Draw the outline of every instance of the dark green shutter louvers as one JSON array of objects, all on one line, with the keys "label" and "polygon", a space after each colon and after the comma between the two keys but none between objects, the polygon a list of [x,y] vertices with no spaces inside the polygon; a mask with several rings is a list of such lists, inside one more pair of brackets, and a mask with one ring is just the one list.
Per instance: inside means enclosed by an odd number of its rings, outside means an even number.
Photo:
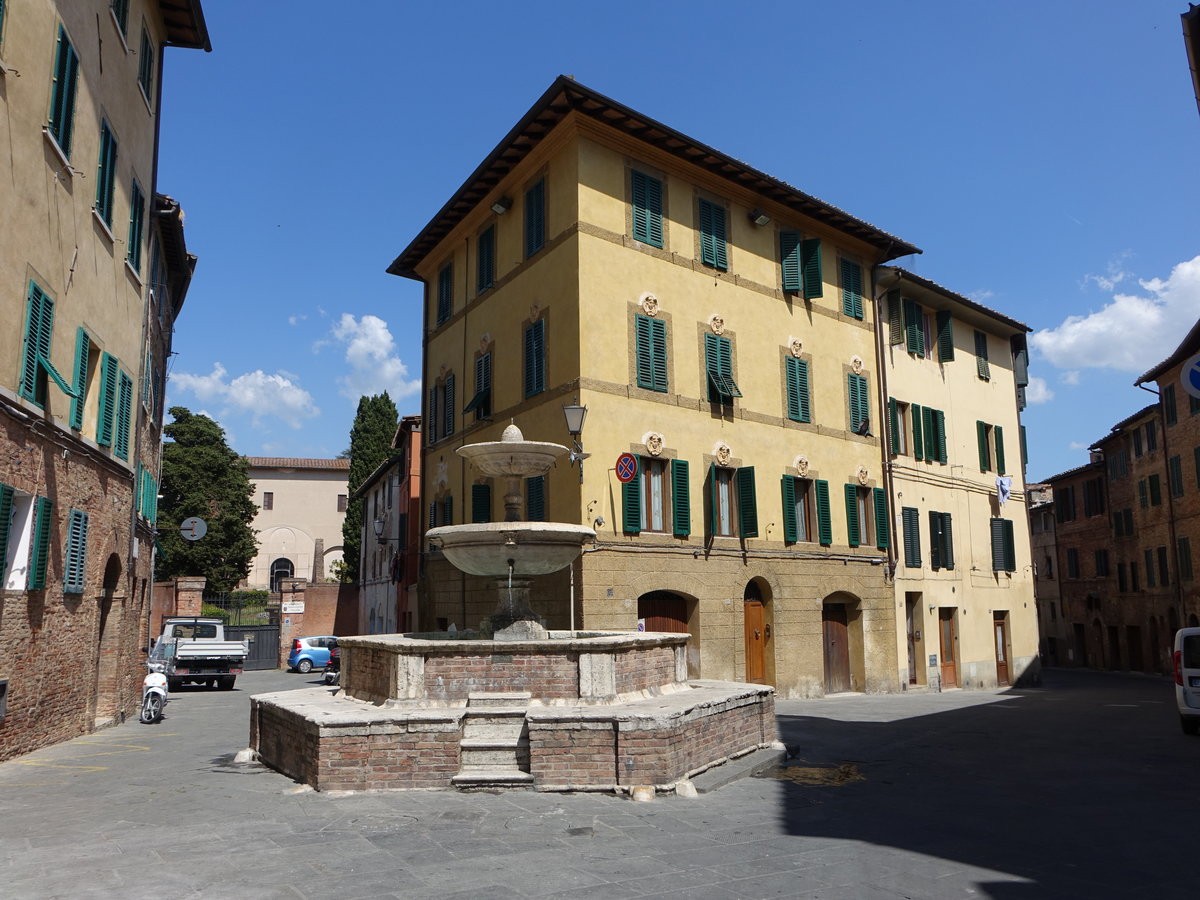
[{"label": "dark green shutter louvers", "polygon": [[798,292],[802,289],[802,283],[800,249],[800,234],[796,231],[780,231],[780,251],[782,278],[782,287],[783,291]]},{"label": "dark green shutter louvers", "polygon": [[88,521],[88,515],[80,510],[72,509],[69,514],[66,544],[64,552],[64,570],[63,593],[83,594],[86,571],[86,556]]},{"label": "dark green shutter louvers", "polygon": [[701,198],[699,202],[701,262],[725,271],[728,267],[725,222],[725,208]]},{"label": "dark green shutter louvers", "polygon": [[495,225],[489,227],[478,237],[478,257],[477,292],[482,293],[493,287],[495,266]]},{"label": "dark green shutter louvers", "polygon": [[707,491],[709,503],[709,534],[716,536],[719,532],[720,519],[719,500],[719,486],[716,463],[710,463],[707,478]]},{"label": "dark green shutter louvers", "polygon": [[929,519],[930,549],[930,565],[933,570],[941,569],[942,527],[941,513],[931,510],[928,515]]},{"label": "dark green shutter louvers", "polygon": [[910,407],[910,416],[912,420],[913,444],[913,450],[914,458],[918,460],[923,460],[926,458],[924,450],[924,445],[922,431],[922,407],[913,403]]},{"label": "dark green shutter louvers", "polygon": [[133,382],[125,372],[118,371],[118,392],[115,433],[113,437],[113,447],[114,455],[124,460],[128,460],[130,429],[132,414],[133,392]]},{"label": "dark green shutter louvers", "polygon": [[876,536],[876,545],[878,549],[884,550],[890,546],[889,521],[886,492],[881,488],[872,489],[874,505]]},{"label": "dark green shutter louvers", "polygon": [[546,521],[545,486],[546,476],[542,475],[526,478],[527,492],[526,517],[527,521]]},{"label": "dark green shutter louvers", "polygon": [[545,217],[545,184],[544,179],[539,181],[528,190],[525,196],[525,255],[527,259],[542,249],[544,245],[546,228]]},{"label": "dark green shutter louvers", "polygon": [[903,313],[907,352],[920,356],[924,356],[924,336],[921,309],[916,302],[908,298],[902,298]]},{"label": "dark green shutter louvers", "polygon": [[736,470],[737,492],[737,499],[739,518],[739,533],[741,538],[758,537],[758,527],[754,467],[743,467]]},{"label": "dark green shutter louvers", "polygon": [[453,373],[446,375],[444,380],[442,409],[444,417],[443,428],[443,436],[449,436],[455,432],[456,392],[455,377]]},{"label": "dark green shutter louvers", "polygon": [[641,529],[641,463],[639,459],[638,471],[630,481],[622,484],[622,497],[623,533],[639,533]]},{"label": "dark green shutter louvers", "polygon": [[995,445],[996,467],[998,475],[1003,475],[1007,473],[1005,458],[1003,434],[1003,428],[998,425],[993,427],[993,436]]},{"label": "dark green shutter louvers", "polygon": [[691,518],[690,503],[689,464],[687,460],[675,459],[671,461],[671,481],[673,516],[673,534],[678,537],[686,537],[690,535]]},{"label": "dark green shutter louvers", "polygon": [[664,321],[639,315],[635,319],[635,333],[637,372],[637,385],[642,388],[662,392],[668,391],[668,382],[666,368],[666,325]]},{"label": "dark green shutter louvers", "polygon": [[794,421],[808,423],[811,419],[807,361],[791,357],[786,357],[787,414],[789,419]]},{"label": "dark green shutter louvers", "polygon": [[985,422],[977,420],[977,436],[980,470],[986,472],[990,470],[990,452],[988,444],[987,426]]},{"label": "dark green shutter louvers", "polygon": [[475,393],[469,403],[463,410],[464,415],[471,412],[475,412],[476,420],[489,416],[491,411],[490,405],[491,389],[491,353],[484,353],[476,359],[475,370]]},{"label": "dark green shutter louvers", "polygon": [[525,362],[524,383],[525,397],[527,398],[545,390],[544,321],[544,319],[536,321],[525,330]]},{"label": "dark green shutter louvers", "polygon": [[983,332],[975,331],[975,341],[977,368],[978,377],[986,380],[990,379],[990,370],[988,358],[987,337]]},{"label": "dark green shutter louvers", "polygon": [[781,487],[783,518],[783,530],[785,543],[795,543],[798,539],[798,518],[796,512],[796,486],[794,476],[783,475],[781,481]]},{"label": "dark green shutter louvers", "polygon": [[801,241],[801,273],[804,299],[813,299],[823,297],[823,278],[821,254],[821,239],[812,238]]},{"label": "dark green shutter louvers", "polygon": [[898,404],[897,399],[891,396],[888,400],[888,415],[889,455],[897,455],[900,444],[900,432],[899,427]]},{"label": "dark green shutter louvers", "polygon": [[431,386],[428,391],[426,422],[427,430],[427,440],[428,444],[432,444],[436,442],[437,438],[437,400],[438,392],[436,386]]},{"label": "dark green shutter louvers", "polygon": [[860,528],[857,499],[857,485],[848,482],[844,487],[849,546],[857,548],[860,544]]},{"label": "dark green shutter louvers", "polygon": [[901,298],[898,292],[892,290],[886,295],[889,332],[889,343],[893,345],[904,342],[905,336]]},{"label": "dark green shutter louvers", "polygon": [[921,410],[925,449],[925,457],[929,462],[938,460],[937,445],[937,437],[935,423],[935,410],[926,406]]},{"label": "dark green shutter louvers", "polygon": [[1006,551],[1006,533],[1011,537],[1011,527],[1006,529],[1006,525],[1011,526],[1010,522],[1002,518],[991,518],[990,523],[992,564],[993,571],[1006,571],[1007,556]]},{"label": "dark green shutter louvers", "polygon": [[636,240],[658,247],[663,247],[662,204],[662,182],[638,171],[631,171],[633,235]]},{"label": "dark green shutter louvers", "polygon": [[952,520],[951,513],[942,513],[942,538],[943,542],[942,551],[942,564],[945,569],[950,570],[954,569],[953,539],[952,541]]},{"label": "dark green shutter louvers", "polygon": [[118,370],[117,360],[108,353],[104,353],[102,357],[99,414],[99,419],[97,435],[97,443],[102,446],[111,446],[113,441],[117,395]]},{"label": "dark green shutter louvers", "polygon": [[831,521],[829,487],[827,480],[817,479],[813,483],[816,502],[819,543],[824,546],[832,545],[832,525]]},{"label": "dark green shutter louvers", "polygon": [[944,463],[948,462],[947,445],[947,437],[946,433],[944,412],[940,410],[933,410],[934,426],[937,433],[937,461]]},{"label": "dark green shutter louvers", "polygon": [[37,497],[35,504],[36,513],[30,557],[29,571],[27,585],[29,590],[40,590],[45,588],[47,564],[49,557],[52,510],[52,501],[44,497]]},{"label": "dark green shutter louvers", "polygon": [[936,312],[938,354],[940,363],[954,360],[954,350],[952,317],[949,311],[944,310]]},{"label": "dark green shutter louvers", "polygon": [[4,586],[6,573],[8,545],[12,519],[12,508],[15,491],[10,485],[0,484],[0,587]]},{"label": "dark green shutter louvers", "polygon": [[472,510],[472,523],[487,523],[492,521],[492,498],[491,485],[486,483],[476,483],[471,486]]},{"label": "dark green shutter louvers", "polygon": [[48,129],[65,156],[69,159],[71,150],[74,111],[78,72],[78,57],[66,34],[65,29],[60,25],[58,32],[58,42],[52,80],[51,108]]},{"label": "dark green shutter louvers", "polygon": [[437,290],[437,315],[436,324],[441,325],[450,318],[452,307],[452,266],[448,264],[439,271]]},{"label": "dark green shutter louvers", "polygon": [[861,267],[856,263],[846,259],[840,259],[840,271],[842,283],[843,314],[859,319],[863,319],[862,284]]},{"label": "dark green shutter louvers", "polygon": [[901,509],[902,515],[903,539],[905,566],[911,568],[919,568],[921,564],[919,525],[919,514],[917,509],[912,507],[905,507]]}]

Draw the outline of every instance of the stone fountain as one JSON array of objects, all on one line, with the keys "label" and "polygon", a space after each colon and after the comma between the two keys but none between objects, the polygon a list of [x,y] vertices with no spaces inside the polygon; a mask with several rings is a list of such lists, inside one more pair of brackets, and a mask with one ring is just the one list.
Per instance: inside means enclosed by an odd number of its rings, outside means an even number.
[{"label": "stone fountain", "polygon": [[580,525],[522,521],[522,479],[545,474],[568,449],[562,445],[525,440],[516,425],[507,427],[500,441],[467,445],[457,450],[484,476],[507,479],[504,522],[445,526],[428,530],[427,539],[455,566],[466,573],[496,579],[499,603],[490,621],[491,634],[438,633],[341,637],[341,689],[316,688],[254,696],[251,707],[251,748],[262,762],[320,790],[423,788],[533,788],[541,790],[598,790],[640,793],[682,788],[694,774],[757,750],[777,747],[772,688],[758,685],[688,679],[685,633],[548,631],[529,607],[529,579],[569,567],[596,532]]}]

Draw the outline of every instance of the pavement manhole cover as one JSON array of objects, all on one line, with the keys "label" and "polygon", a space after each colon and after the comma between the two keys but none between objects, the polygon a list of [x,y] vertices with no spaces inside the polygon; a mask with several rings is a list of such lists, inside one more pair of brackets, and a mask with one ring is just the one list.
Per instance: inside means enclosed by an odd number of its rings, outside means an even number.
[{"label": "pavement manhole cover", "polygon": [[758,776],[790,781],[794,783],[813,786],[838,786],[866,780],[856,764],[847,763],[836,766],[822,767],[785,765],[776,767],[764,771]]}]

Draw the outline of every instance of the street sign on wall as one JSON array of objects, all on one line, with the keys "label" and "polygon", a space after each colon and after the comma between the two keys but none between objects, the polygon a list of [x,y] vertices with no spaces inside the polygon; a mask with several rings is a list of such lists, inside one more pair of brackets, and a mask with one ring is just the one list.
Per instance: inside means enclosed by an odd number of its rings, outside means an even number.
[{"label": "street sign on wall", "polygon": [[636,457],[630,453],[622,453],[618,458],[616,464],[616,472],[618,479],[621,483],[627,483],[631,481],[636,477],[638,470],[638,462]]},{"label": "street sign on wall", "polygon": [[1180,379],[1184,390],[1193,397],[1200,399],[1200,353],[1185,362],[1182,368]]}]

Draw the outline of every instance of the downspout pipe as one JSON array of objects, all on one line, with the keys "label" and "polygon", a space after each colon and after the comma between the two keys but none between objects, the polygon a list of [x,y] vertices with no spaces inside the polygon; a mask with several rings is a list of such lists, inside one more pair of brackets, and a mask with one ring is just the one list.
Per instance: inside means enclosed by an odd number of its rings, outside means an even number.
[{"label": "downspout pipe", "polygon": [[879,376],[880,390],[877,406],[881,411],[879,418],[881,437],[880,443],[881,467],[892,529],[892,536],[887,551],[888,561],[887,565],[889,577],[894,578],[898,563],[896,548],[900,535],[897,523],[893,474],[892,451],[890,444],[891,431],[887,417],[889,391],[888,386],[888,370],[883,332],[886,325],[882,313],[882,300],[890,289],[899,283],[902,277],[899,272],[892,271],[890,283],[886,287],[879,282],[882,266],[878,265],[873,270],[875,321],[876,364]]}]

